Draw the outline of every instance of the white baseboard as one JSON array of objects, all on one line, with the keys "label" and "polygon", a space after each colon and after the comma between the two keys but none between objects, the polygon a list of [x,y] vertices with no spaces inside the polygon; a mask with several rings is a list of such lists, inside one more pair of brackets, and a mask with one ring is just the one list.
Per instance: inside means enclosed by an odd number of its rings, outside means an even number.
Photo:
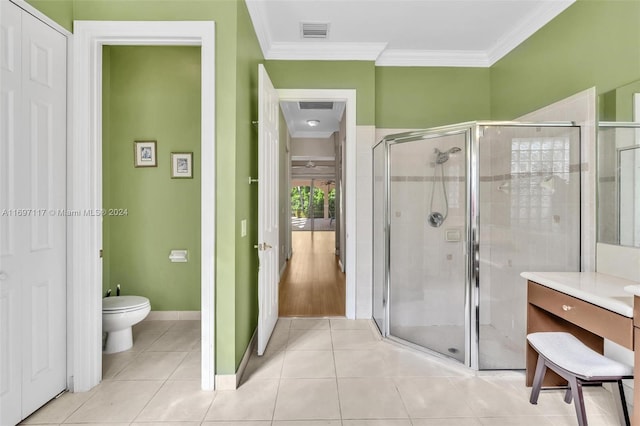
[{"label": "white baseboard", "polygon": [[240,384],[241,379],[250,358],[257,344],[257,328],[256,328],[246,350],[236,373],[228,375],[215,375],[215,390],[236,390]]},{"label": "white baseboard", "polygon": [[201,311],[151,311],[145,319],[149,321],[158,320],[201,320]]}]

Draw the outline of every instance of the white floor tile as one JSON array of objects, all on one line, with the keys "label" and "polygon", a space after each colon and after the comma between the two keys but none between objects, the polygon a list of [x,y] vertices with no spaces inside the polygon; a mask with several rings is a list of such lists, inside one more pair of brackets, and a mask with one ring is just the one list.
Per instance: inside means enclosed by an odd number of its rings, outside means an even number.
[{"label": "white floor tile", "polygon": [[383,420],[343,420],[343,426],[412,426],[412,422],[410,420],[398,419],[395,420],[391,419],[387,419]]},{"label": "white floor tile", "polygon": [[339,319],[330,319],[331,330],[371,330],[372,325],[370,320],[361,320]]},{"label": "white floor tile", "polygon": [[395,384],[392,379],[384,378],[338,378],[338,388],[343,419],[398,419],[407,418],[408,414],[401,399]]},{"label": "white floor tile", "polygon": [[[223,421],[221,422],[203,422],[201,426],[271,426],[271,421],[241,421],[237,422],[235,421],[229,422]],[[165,426],[164,424],[161,426]]]},{"label": "white floor tile", "polygon": [[471,409],[464,399],[459,397],[458,390],[451,382],[449,378],[430,377],[432,378],[396,378],[395,380],[402,399],[408,412],[410,417],[423,418],[470,417],[475,417]]},{"label": "white floor tile", "polygon": [[370,330],[332,330],[332,338],[334,350],[372,350],[377,348],[382,343],[378,336],[377,336]]},{"label": "white floor tile", "polygon": [[216,395],[206,416],[206,421],[253,420],[271,420],[273,415],[276,398],[278,391],[279,380],[275,379],[263,379],[259,380],[251,380],[245,383],[236,390],[230,391],[217,391]]},{"label": "white floor tile", "polygon": [[427,419],[417,419],[413,418],[412,421],[413,426],[483,426],[477,418],[449,418]]},{"label": "white floor tile", "polygon": [[316,330],[330,330],[330,324],[329,319],[303,318],[297,318],[291,322],[290,328],[293,330],[299,329]]},{"label": "white floor tile", "polygon": [[170,380],[197,380],[201,379],[201,351],[195,351],[193,352],[189,352],[184,359],[178,366],[170,377]]},{"label": "white floor tile", "polygon": [[252,354],[242,377],[243,382],[256,379],[279,379],[282,374],[282,369],[285,353],[282,351],[277,351],[273,352],[267,352],[262,356],[257,356],[256,354]]},{"label": "white floor tile", "polygon": [[133,330],[134,336],[138,333],[144,331],[151,331],[163,333],[170,329],[174,325],[179,321],[157,320],[145,320],[133,326]]},{"label": "white floor tile", "polygon": [[180,320],[175,322],[175,324],[167,331],[176,332],[201,332],[201,320]]},{"label": "white floor tile", "polygon": [[549,420],[543,417],[539,416],[508,416],[510,417],[479,418],[481,426],[551,426],[552,424]]},{"label": "white floor tile", "polygon": [[289,337],[287,345],[287,350],[332,350],[331,330],[309,330],[291,329],[289,333]]},{"label": "white floor tile", "polygon": [[201,349],[201,336],[199,331],[177,331],[169,330],[154,342],[150,347],[146,349],[147,352],[156,351],[168,352],[183,351],[195,351]]},{"label": "white floor tile", "polygon": [[171,376],[187,355],[187,352],[142,352],[119,373],[114,378],[114,380],[164,380]]},{"label": "white floor tile", "polygon": [[340,408],[338,400],[338,394],[335,379],[281,379],[278,397],[274,414],[274,420],[313,420],[320,419],[325,420],[340,419]]},{"label": "white floor tile", "polygon": [[82,393],[66,393],[56,399],[51,401],[23,421],[24,424],[45,424],[49,423],[56,424],[61,423],[66,419],[83,404],[90,399],[95,391],[91,391]]},{"label": "white floor tile", "polygon": [[132,422],[161,387],[162,381],[107,381],[102,383],[89,400],[85,403],[67,419],[67,423],[78,423],[105,422],[109,423],[120,422]]},{"label": "white floor tile", "polygon": [[106,380],[114,378],[120,372],[138,356],[138,352],[126,351],[113,354],[109,354],[103,355],[102,360],[102,376],[103,380]]},{"label": "white floor tile", "polygon": [[206,414],[214,398],[215,393],[211,391],[203,391],[199,380],[191,381],[167,381],[136,418],[137,422],[193,421],[200,421],[204,420]]},{"label": "white floor tile", "polygon": [[302,421],[274,421],[271,426],[341,426],[344,424],[339,420],[306,420]]},{"label": "white floor tile", "polygon": [[281,378],[329,378],[337,376],[334,362],[333,351],[287,351],[284,357],[284,361]]}]

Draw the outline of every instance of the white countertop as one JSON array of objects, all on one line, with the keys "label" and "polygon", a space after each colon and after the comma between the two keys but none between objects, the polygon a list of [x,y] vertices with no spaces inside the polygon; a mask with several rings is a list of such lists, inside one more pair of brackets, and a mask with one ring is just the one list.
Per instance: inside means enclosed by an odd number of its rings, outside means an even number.
[{"label": "white countertop", "polygon": [[640,283],[596,272],[524,272],[519,274],[524,278],[606,309],[627,317],[633,318],[633,295],[640,295]]}]

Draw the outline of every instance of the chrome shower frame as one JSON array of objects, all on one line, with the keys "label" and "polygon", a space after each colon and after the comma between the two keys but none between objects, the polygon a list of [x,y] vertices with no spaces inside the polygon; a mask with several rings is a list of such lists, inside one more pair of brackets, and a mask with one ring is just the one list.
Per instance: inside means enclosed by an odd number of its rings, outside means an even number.
[{"label": "chrome shower frame", "polygon": [[[464,134],[465,138],[466,200],[466,251],[465,272],[466,279],[464,308],[465,316],[465,348],[464,365],[474,370],[479,370],[480,322],[480,285],[479,230],[480,226],[479,209],[480,178],[479,153],[479,142],[484,133],[484,128],[496,126],[523,127],[580,127],[572,122],[524,122],[502,121],[473,121],[421,130],[388,135],[372,147],[372,164],[373,174],[372,193],[375,193],[375,149],[382,149],[384,154],[384,169],[383,188],[384,196],[383,229],[384,247],[383,308],[384,313],[383,324],[377,324],[383,337],[409,347],[443,358],[452,359],[446,355],[391,335],[389,322],[390,278],[390,236],[392,232],[390,220],[391,216],[390,178],[390,149],[393,145],[448,136]],[[372,291],[375,292],[375,270],[372,272]],[[373,234],[375,238],[376,224],[373,219]],[[376,293],[372,297],[372,304],[376,303]],[[376,306],[371,307],[375,318]],[[372,244],[373,250],[375,257],[375,244]]]}]

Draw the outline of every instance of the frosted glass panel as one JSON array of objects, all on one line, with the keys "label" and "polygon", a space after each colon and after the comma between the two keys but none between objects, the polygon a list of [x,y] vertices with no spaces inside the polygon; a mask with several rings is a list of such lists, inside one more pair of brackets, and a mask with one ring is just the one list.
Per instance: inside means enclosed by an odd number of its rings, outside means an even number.
[{"label": "frosted glass panel", "polygon": [[385,201],[385,153],[386,145],[380,142],[373,150],[373,219],[373,317],[383,336],[386,332],[385,327],[386,287],[386,260]]},{"label": "frosted glass panel", "polygon": [[465,273],[466,185],[465,160],[466,132],[449,135],[427,138],[409,142],[397,143],[390,146],[389,157],[390,230],[389,245],[390,276],[389,325],[391,335],[459,360],[465,361],[465,306],[466,284]]},{"label": "frosted glass panel", "polygon": [[526,282],[519,274],[523,271],[578,271],[580,264],[580,178],[579,129],[572,127],[529,127],[487,126],[483,130],[479,143],[479,262],[479,369],[521,369],[525,366],[526,316]]}]

